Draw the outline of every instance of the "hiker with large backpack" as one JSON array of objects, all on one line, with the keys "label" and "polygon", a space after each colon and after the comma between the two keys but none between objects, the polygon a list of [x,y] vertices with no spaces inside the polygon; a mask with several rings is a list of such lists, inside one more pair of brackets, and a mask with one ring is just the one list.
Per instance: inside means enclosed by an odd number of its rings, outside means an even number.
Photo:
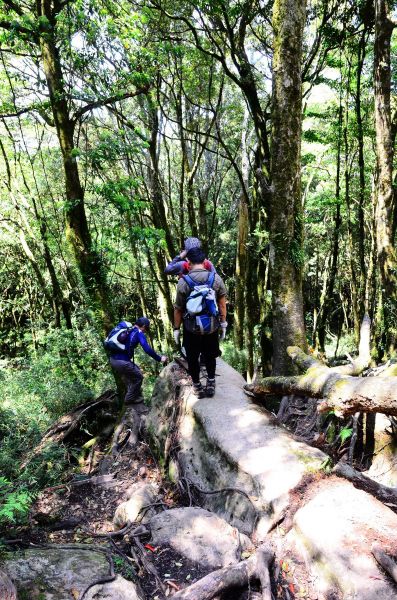
[{"label": "hiker with large backpack", "polygon": [[[189,273],[191,266],[188,260],[186,260],[187,254],[188,251],[194,248],[201,248],[201,241],[197,238],[193,237],[189,237],[185,239],[184,245],[184,249],[169,263],[167,265],[164,272],[168,275],[177,275],[180,277]],[[206,257],[203,262],[204,267],[207,271],[216,272],[215,268],[211,261],[210,262]]]},{"label": "hiker with large backpack", "polygon": [[127,389],[124,401],[127,404],[135,404],[143,401],[142,392],[143,375],[140,369],[134,360],[134,350],[139,344],[147,354],[155,360],[164,364],[169,360],[165,355],[159,355],[151,348],[146,339],[145,332],[149,329],[150,323],[149,319],[145,317],[139,317],[134,325],[126,321],[121,321],[108,335],[104,343],[105,349],[109,352],[110,358],[110,363],[113,370],[118,373],[125,384]]},{"label": "hiker with large backpack", "polygon": [[[216,358],[219,354],[219,330],[221,330],[221,339],[225,339],[227,326],[226,317],[226,289],[223,281],[219,275],[213,272],[209,272],[204,266],[205,254],[201,248],[195,247],[188,251],[187,256],[189,264],[189,274],[179,279],[175,304],[174,317],[174,339],[178,346],[180,339],[180,327],[183,322],[183,342],[187,358],[189,373],[192,377],[194,394],[199,398],[215,396],[215,380]],[[205,389],[200,382],[200,353],[208,373]]]}]

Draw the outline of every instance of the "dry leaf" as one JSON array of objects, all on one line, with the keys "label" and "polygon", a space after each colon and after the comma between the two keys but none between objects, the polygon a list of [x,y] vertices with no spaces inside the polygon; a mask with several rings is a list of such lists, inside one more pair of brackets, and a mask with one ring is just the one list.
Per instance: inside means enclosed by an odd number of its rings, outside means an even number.
[{"label": "dry leaf", "polygon": [[73,588],[72,587],[71,593],[73,597],[75,600],[79,600],[80,596],[80,592],[77,589]]}]

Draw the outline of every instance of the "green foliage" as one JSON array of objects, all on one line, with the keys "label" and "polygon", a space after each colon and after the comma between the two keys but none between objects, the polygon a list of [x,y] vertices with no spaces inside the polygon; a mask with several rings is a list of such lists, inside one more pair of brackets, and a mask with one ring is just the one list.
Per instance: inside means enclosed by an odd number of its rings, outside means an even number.
[{"label": "green foliage", "polygon": [[117,555],[113,555],[112,559],[116,573],[121,575],[126,579],[133,581],[137,581],[137,576],[136,572],[134,568],[124,557]]},{"label": "green foliage", "polygon": [[0,526],[10,523],[22,522],[26,519],[33,496],[27,489],[21,488],[17,490],[14,489],[12,484],[4,477],[0,477]]},{"label": "green foliage", "polygon": [[229,364],[239,372],[243,374],[247,372],[247,362],[248,358],[246,350],[238,350],[235,346],[233,340],[226,340],[222,345],[222,358]]},{"label": "green foliage", "polygon": [[351,437],[353,430],[354,429],[350,428],[345,427],[339,432],[339,436],[342,444],[344,442]]},{"label": "green foliage", "polygon": [[[107,364],[106,358],[97,335],[93,329],[86,325],[75,331],[61,331],[37,332],[36,347],[21,361],[3,361],[0,371],[0,438],[1,442],[0,471],[5,479],[1,481],[1,496],[0,522],[21,520],[38,491],[44,487],[59,483],[67,476],[69,465],[66,449],[61,445],[49,444],[28,460],[25,468],[20,468],[21,462],[28,457],[50,424],[73,407],[99,395],[103,390],[114,385]],[[25,342],[29,348],[30,341],[26,335]]]}]

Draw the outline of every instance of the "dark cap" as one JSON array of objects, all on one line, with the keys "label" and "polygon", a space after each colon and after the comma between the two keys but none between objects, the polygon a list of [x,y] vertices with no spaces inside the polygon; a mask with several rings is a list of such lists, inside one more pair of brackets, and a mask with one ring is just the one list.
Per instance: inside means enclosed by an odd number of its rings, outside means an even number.
[{"label": "dark cap", "polygon": [[205,253],[201,248],[197,247],[196,247],[194,248],[193,248],[188,251],[186,256],[189,261],[193,264],[199,264],[203,263],[206,258],[206,254]]},{"label": "dark cap", "polygon": [[139,318],[138,318],[135,324],[140,327],[141,327],[145,326],[148,330],[150,326],[150,322],[148,318],[146,317],[141,317]]}]

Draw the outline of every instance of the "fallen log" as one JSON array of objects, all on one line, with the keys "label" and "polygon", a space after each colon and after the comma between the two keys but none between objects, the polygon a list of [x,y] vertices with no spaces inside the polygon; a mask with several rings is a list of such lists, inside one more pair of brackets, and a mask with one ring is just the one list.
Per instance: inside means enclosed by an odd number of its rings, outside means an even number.
[{"label": "fallen log", "polygon": [[390,487],[385,486],[378,483],[356,470],[346,463],[339,463],[333,468],[332,472],[338,476],[348,479],[354,486],[371,494],[387,505],[397,508],[397,493],[395,489]]},{"label": "fallen log", "polygon": [[257,550],[251,557],[234,565],[222,568],[212,572],[183,590],[180,591],[173,595],[173,600],[211,600],[233,588],[243,587],[251,581],[255,579],[260,581],[262,589],[261,600],[271,600],[272,598],[269,572],[269,568],[274,556],[273,552],[266,546],[261,546]]},{"label": "fallen log", "polygon": [[24,461],[21,465],[21,469],[24,469],[31,461],[35,457],[50,443],[54,443],[59,444],[67,439],[79,426],[83,418],[88,416],[91,411],[97,412],[100,405],[111,405],[115,403],[116,393],[110,390],[101,395],[100,397],[94,400],[90,400],[78,406],[60,418],[47,430],[39,443]]},{"label": "fallen log", "polygon": [[265,378],[253,384],[248,384],[243,387],[250,394],[257,398],[263,398],[270,394],[306,396],[321,399],[318,408],[319,413],[334,410],[337,416],[343,416],[356,413],[358,411],[373,413],[379,412],[389,415],[397,416],[397,377],[385,377],[363,378],[346,375],[340,372],[335,368],[330,368],[304,353],[299,347],[288,347],[287,352],[298,365],[306,366],[310,365],[306,373],[300,376],[284,377],[280,376]]},{"label": "fallen log", "polygon": [[16,589],[13,583],[9,577],[4,571],[0,570],[0,596],[1,600],[17,600],[17,594]]}]

